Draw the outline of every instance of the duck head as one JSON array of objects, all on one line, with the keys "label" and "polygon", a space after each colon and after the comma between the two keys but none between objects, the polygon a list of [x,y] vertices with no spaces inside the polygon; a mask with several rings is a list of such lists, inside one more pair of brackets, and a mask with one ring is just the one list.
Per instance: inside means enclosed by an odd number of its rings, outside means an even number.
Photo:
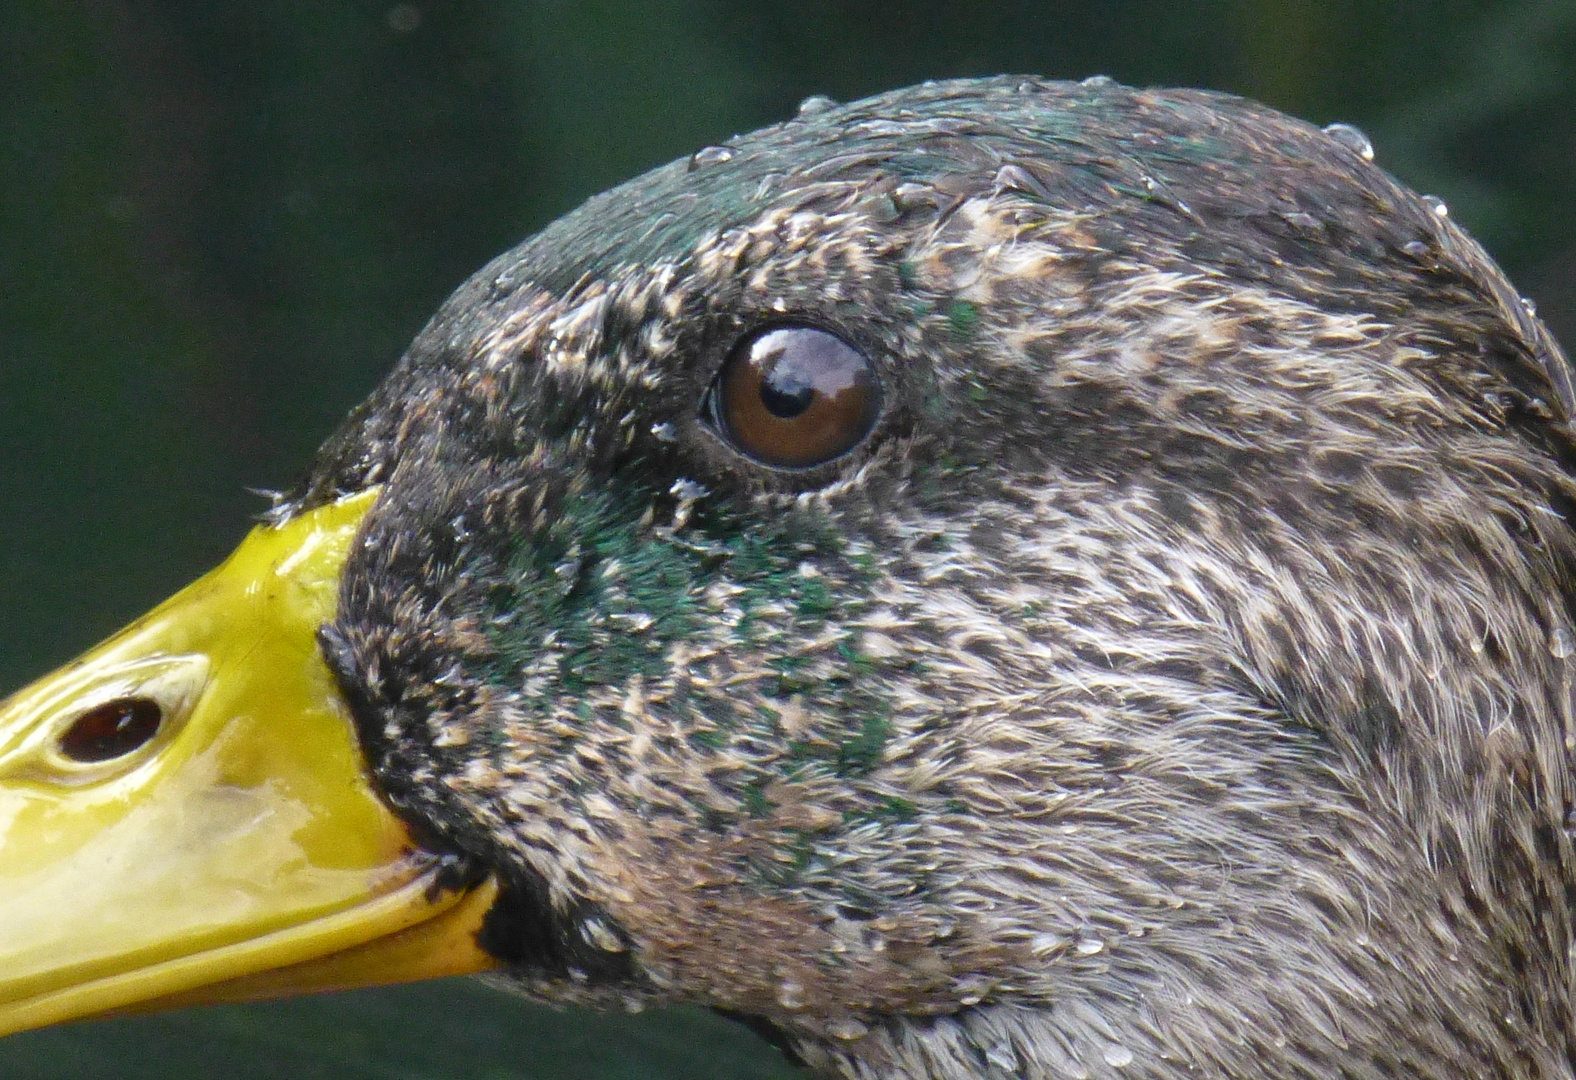
[{"label": "duck head", "polygon": [[12,699],[0,718],[0,1021],[12,1029],[95,1012],[492,968],[497,982],[550,1001],[617,1007],[686,1000],[752,1019],[813,1066],[842,1077],[1567,1076],[1572,1064],[1572,707],[1572,389],[1564,355],[1493,265],[1445,214],[1380,171],[1361,142],[1223,95],[1010,79],[937,83],[803,116],[670,165],[593,200],[485,268],[458,291],[227,565],[82,661]]}]

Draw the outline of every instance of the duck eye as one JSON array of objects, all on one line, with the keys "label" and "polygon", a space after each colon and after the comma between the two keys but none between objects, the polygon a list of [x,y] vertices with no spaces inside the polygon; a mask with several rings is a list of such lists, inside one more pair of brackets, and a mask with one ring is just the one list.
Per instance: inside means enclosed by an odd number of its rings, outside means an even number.
[{"label": "duck eye", "polygon": [[163,720],[163,711],[157,703],[146,698],[119,698],[94,707],[75,720],[59,738],[59,749],[65,757],[77,762],[94,763],[125,756],[144,745],[156,735]]},{"label": "duck eye", "polygon": [[879,412],[881,390],[870,364],[860,352],[832,333],[806,326],[785,326],[759,331],[740,340],[725,363],[708,397],[710,420],[736,449],[763,464],[784,468],[808,468],[830,460],[852,449],[871,431]]}]

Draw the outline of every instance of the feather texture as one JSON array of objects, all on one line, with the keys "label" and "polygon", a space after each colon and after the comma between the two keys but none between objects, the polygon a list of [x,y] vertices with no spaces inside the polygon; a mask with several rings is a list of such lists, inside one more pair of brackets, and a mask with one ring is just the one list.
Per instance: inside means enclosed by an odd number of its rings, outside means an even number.
[{"label": "feather texture", "polygon": [[[512,882],[488,934],[517,988],[548,1000],[617,1006],[680,999],[766,1020],[810,1064],[839,1077],[1570,1077],[1572,1066],[1572,574],[1571,379],[1563,354],[1482,251],[1447,218],[1336,137],[1237,98],[1000,78],[932,84],[797,118],[664,168],[597,198],[494,262],[459,290],[275,513],[284,518],[342,492],[383,484],[325,637],[384,792],[428,836]],[[707,421],[700,403],[734,341],[774,322],[827,328],[866,353],[885,390],[876,430],[853,452],[810,470],[773,470],[741,456]]]}]

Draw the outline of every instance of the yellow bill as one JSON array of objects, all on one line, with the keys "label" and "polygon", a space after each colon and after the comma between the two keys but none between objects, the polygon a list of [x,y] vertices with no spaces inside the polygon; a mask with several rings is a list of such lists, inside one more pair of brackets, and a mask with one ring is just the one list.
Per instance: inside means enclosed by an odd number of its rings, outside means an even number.
[{"label": "yellow bill", "polygon": [[333,616],[341,568],[374,493],[363,493],[305,514],[279,527],[257,527],[225,563],[104,644],[0,705],[0,1034],[107,1012],[277,996],[478,971],[495,963],[476,943],[476,933],[496,890],[491,882],[457,891],[371,789],[346,708],[317,645],[317,629]]}]

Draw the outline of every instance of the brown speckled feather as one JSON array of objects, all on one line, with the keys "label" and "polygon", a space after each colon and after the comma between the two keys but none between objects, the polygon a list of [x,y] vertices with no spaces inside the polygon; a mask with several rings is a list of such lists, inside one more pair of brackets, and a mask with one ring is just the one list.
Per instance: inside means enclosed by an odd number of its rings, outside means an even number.
[{"label": "brown speckled feather", "polygon": [[[932,84],[804,117],[730,142],[599,197],[485,268],[442,309],[386,383],[331,442],[280,516],[377,482],[385,489],[347,572],[338,621],[323,634],[384,791],[432,839],[511,881],[486,938],[528,994],[617,1007],[681,999],[767,1020],[805,1060],[832,1075],[873,1080],[1086,1077],[1569,1077],[1572,1073],[1572,607],[1572,392],[1565,357],[1485,255],[1441,213],[1339,139],[1255,105],[1219,95],[1008,79]],[[811,470],[773,470],[739,454],[701,407],[729,348],[752,328],[787,323],[818,325],[863,350],[885,389],[880,421],[854,451]]]}]

